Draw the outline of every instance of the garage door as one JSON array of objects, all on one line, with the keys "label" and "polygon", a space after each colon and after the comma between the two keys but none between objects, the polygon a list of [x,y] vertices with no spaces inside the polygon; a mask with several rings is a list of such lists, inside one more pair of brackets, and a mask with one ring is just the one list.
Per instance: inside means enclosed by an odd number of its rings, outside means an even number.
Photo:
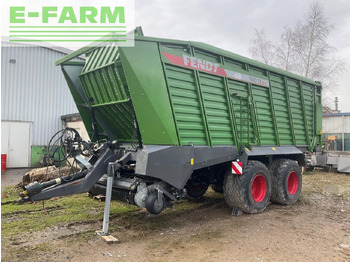
[{"label": "garage door", "polygon": [[7,154],[7,167],[10,168],[30,167],[30,141],[31,122],[17,122],[1,121],[1,146],[2,144],[1,153],[3,154]]}]

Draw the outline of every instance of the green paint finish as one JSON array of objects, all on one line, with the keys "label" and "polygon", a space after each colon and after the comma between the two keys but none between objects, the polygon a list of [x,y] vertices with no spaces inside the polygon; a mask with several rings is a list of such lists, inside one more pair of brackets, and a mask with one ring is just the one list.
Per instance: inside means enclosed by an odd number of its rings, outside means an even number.
[{"label": "green paint finish", "polygon": [[233,130],[232,130],[229,112],[229,109],[225,95],[224,84],[224,80],[223,78],[210,75],[203,73],[198,73],[201,80],[201,91],[203,96],[203,100],[206,113],[208,126],[212,145],[230,145],[234,144],[233,139]]},{"label": "green paint finish", "polygon": [[47,154],[47,147],[45,146],[32,146],[31,149],[31,162],[30,167],[40,167],[40,161],[41,155]]},{"label": "green paint finish", "polygon": [[165,70],[167,77],[167,81],[176,123],[179,139],[179,145],[187,145],[191,142],[197,145],[206,145],[207,143],[203,117],[202,118],[201,107],[197,91],[195,76],[193,70],[181,68],[170,65],[166,65]]},{"label": "green paint finish", "polygon": [[162,65],[159,54],[158,46],[158,42],[152,42],[136,41],[134,48],[126,47],[120,48],[121,60],[136,115],[137,120],[139,125],[142,138],[144,144],[160,144],[177,145],[179,144],[177,136],[171,107]]},{"label": "green paint finish", "polygon": [[[91,140],[96,141],[96,137],[94,136],[93,127],[92,129],[93,123],[92,114],[91,109],[88,108],[88,102],[86,96],[83,91],[81,84],[79,80],[79,75],[81,72],[84,65],[85,64],[81,63],[71,64],[69,61],[66,65],[62,66],[62,70],[67,83],[72,95],[74,101],[76,105],[85,127],[89,136]],[[107,138],[107,131],[105,130],[97,123],[97,132],[99,136],[99,139]]]},{"label": "green paint finish", "polygon": [[144,144],[175,145],[186,145],[190,144],[214,146],[221,145],[236,145],[240,148],[255,145],[285,145],[306,146],[311,151],[315,145],[321,144],[321,85],[310,80],[260,63],[202,43],[135,36],[135,47],[118,47],[116,43],[109,43],[100,47],[84,48],[58,61],[66,69],[71,59],[85,52],[87,61],[76,77],[77,72],[66,73],[66,77],[75,101],[90,135],[92,134],[92,121],[91,110],[96,114],[98,135],[129,143],[134,133],[134,118],[136,117]]},{"label": "green paint finish", "polygon": [[108,126],[107,136],[112,140],[119,140],[125,142],[130,142],[134,134],[134,116],[133,107],[130,98],[129,90],[127,86],[124,72],[121,66],[119,50],[115,43],[110,43],[87,54],[87,59],[81,73],[80,72],[79,79],[89,107],[95,112],[97,122],[103,127]]},{"label": "green paint finish", "polygon": [[259,136],[262,145],[276,145],[276,140],[274,128],[273,123],[273,119],[271,111],[271,106],[270,102],[269,91],[267,88],[256,86],[252,86],[252,95],[254,102],[255,106],[257,121]]}]

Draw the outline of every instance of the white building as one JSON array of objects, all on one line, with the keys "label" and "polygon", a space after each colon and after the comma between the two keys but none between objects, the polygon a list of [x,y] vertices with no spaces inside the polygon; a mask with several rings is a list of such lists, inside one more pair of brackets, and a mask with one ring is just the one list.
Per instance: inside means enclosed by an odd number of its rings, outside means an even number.
[{"label": "white building", "polygon": [[350,113],[324,113],[323,116],[322,127],[323,125],[323,136],[326,141],[325,147],[327,147],[327,143],[329,148],[325,148],[327,149],[339,151],[350,151]]},{"label": "white building", "polygon": [[[62,128],[61,116],[78,112],[59,66],[55,66],[55,62],[67,54],[72,52],[64,48],[27,45],[2,42],[1,59],[1,154],[7,154],[7,167],[21,167],[38,166],[41,154],[45,153],[46,147],[52,135]],[[78,61],[83,59],[79,57]]]}]

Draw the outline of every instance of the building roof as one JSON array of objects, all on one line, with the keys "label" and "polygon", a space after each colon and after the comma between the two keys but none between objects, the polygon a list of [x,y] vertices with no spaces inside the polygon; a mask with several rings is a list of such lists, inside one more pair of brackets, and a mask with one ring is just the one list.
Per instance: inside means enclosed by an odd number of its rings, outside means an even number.
[{"label": "building roof", "polygon": [[[9,37],[2,36],[1,39],[1,46],[4,47],[41,47],[58,52],[59,52],[65,55],[71,54],[71,53],[75,51],[61,46],[55,45],[49,44],[51,43],[42,42],[38,42],[34,44],[26,43],[17,43],[11,42],[9,41]],[[78,58],[86,60],[85,59],[85,54],[78,56]]]},{"label": "building roof", "polygon": [[329,114],[340,113],[340,110],[336,110],[332,109],[328,106],[323,106],[322,109],[323,114]]},{"label": "building roof", "polygon": [[73,119],[77,119],[81,120],[81,117],[79,113],[72,113],[74,114],[69,114],[63,115],[61,116],[61,120],[66,121],[72,120]]},{"label": "building roof", "polygon": [[345,116],[350,116],[350,112],[347,112],[343,113],[325,113],[324,112],[323,117],[330,117]]}]

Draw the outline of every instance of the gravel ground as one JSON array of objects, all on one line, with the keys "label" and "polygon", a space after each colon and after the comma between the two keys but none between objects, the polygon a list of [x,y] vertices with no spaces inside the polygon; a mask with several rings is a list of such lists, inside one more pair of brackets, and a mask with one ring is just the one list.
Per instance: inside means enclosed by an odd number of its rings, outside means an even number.
[{"label": "gravel ground", "polygon": [[[350,261],[350,175],[320,172],[314,172],[303,174],[303,189],[300,199],[296,204],[289,206],[270,204],[264,212],[258,214],[235,217],[230,216],[231,211],[227,206],[222,195],[211,192],[202,199],[202,204],[198,208],[180,211],[178,216],[172,217],[167,216],[167,210],[158,216],[150,215],[141,209],[131,214],[129,221],[123,220],[114,215],[111,221],[112,235],[119,239],[118,243],[109,245],[92,232],[101,228],[102,221],[97,221],[86,224],[73,224],[50,228],[42,232],[26,232],[14,239],[2,239],[2,261],[15,261],[13,254],[17,255],[19,262],[24,256],[26,261],[171,261],[319,261]],[[173,207],[180,208],[183,202]],[[17,219],[15,214],[12,219]]]}]

